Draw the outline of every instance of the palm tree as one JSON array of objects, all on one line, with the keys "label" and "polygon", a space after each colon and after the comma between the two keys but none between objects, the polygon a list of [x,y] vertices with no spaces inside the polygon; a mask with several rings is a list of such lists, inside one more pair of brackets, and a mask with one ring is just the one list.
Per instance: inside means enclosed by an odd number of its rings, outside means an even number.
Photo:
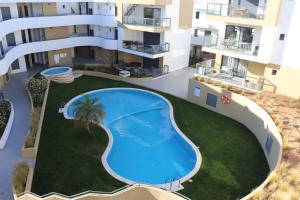
[{"label": "palm tree", "polygon": [[75,126],[80,125],[78,126],[82,126],[87,129],[90,134],[90,130],[91,124],[100,124],[103,119],[105,115],[105,113],[103,109],[103,106],[99,103],[97,103],[99,99],[96,97],[92,99],[87,95],[85,95],[82,100],[76,102],[74,108]]}]

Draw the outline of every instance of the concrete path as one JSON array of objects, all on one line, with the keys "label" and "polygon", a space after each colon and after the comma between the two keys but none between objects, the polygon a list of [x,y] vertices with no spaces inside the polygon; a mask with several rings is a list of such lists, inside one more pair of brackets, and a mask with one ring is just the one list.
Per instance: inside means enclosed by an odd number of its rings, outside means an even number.
[{"label": "concrete path", "polygon": [[134,82],[135,84],[157,90],[176,96],[180,98],[185,99],[187,98],[188,88],[188,82],[189,78],[193,77],[195,72],[194,68],[187,67],[170,73],[170,74],[145,82]]},{"label": "concrete path", "polygon": [[[5,98],[10,100],[13,104],[15,112],[14,120],[11,131],[4,149],[0,150],[0,200],[13,200],[11,184],[13,170],[16,163],[23,160],[21,153],[21,149],[24,143],[27,132],[29,126],[31,111],[30,101],[26,91],[25,86],[26,81],[37,69],[27,72],[21,73],[13,75],[12,78],[6,86],[2,89],[0,91],[4,93]],[[31,159],[26,161],[31,162]]]}]

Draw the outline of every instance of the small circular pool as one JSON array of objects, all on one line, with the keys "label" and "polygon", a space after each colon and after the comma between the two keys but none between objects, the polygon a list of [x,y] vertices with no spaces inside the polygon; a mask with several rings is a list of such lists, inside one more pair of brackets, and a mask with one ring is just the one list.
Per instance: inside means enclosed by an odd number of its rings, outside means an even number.
[{"label": "small circular pool", "polygon": [[72,69],[69,67],[55,67],[53,68],[52,68],[42,71],[41,74],[42,75],[45,77],[60,75],[65,74],[71,71]]},{"label": "small circular pool", "polygon": [[74,119],[74,107],[78,101],[82,100],[84,95],[88,95],[91,99],[97,97],[102,105],[106,114],[101,125],[107,132],[111,141],[102,157],[103,165],[110,174],[116,178],[129,184],[138,183],[144,183],[166,188],[172,182],[181,183],[189,179],[196,174],[200,167],[201,163],[201,155],[197,147],[180,131],[175,122],[173,116],[173,108],[169,101],[160,95],[149,91],[129,88],[112,88],[92,91],[76,97],[69,101],[65,107],[64,112],[64,116],[68,119]]}]

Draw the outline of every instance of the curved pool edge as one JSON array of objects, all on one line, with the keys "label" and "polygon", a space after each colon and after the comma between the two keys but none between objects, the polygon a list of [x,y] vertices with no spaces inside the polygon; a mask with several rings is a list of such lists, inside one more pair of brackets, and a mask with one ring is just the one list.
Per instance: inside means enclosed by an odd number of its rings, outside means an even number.
[{"label": "curved pool edge", "polygon": [[[65,75],[69,73],[71,70],[72,72],[72,68],[70,67],[63,66],[61,67],[54,67],[43,70],[40,74],[46,78],[49,77],[57,76],[58,75]],[[68,70],[66,72],[54,74],[48,75],[45,74],[46,72],[54,69],[60,69],[62,68],[67,68]]]},{"label": "curved pool edge", "polygon": [[[179,179],[180,184],[192,178],[200,169],[202,162],[202,156],[197,146],[179,129],[175,121],[173,107],[169,100],[161,95],[154,92],[142,89],[135,88],[121,87],[111,88],[99,89],[86,92],[75,97],[68,101],[68,103],[64,106],[63,110],[63,114],[66,119],[75,119],[68,115],[67,110],[70,104],[77,100],[85,95],[99,91],[120,90],[131,90],[140,91],[151,94],[157,96],[163,100],[167,103],[170,110],[169,115],[170,113],[170,119],[174,128],[178,133],[193,149],[196,155],[197,160],[195,165],[193,169],[188,174],[183,177]],[[108,164],[107,159],[109,153],[113,145],[113,136],[111,132],[107,127],[102,124],[97,124],[104,129],[108,136],[109,140],[108,144],[101,158],[102,163],[105,169],[111,176],[120,181],[130,185],[137,183],[122,176],[115,172]],[[152,184],[142,183],[156,187],[162,188],[168,190],[172,190],[172,185],[178,184],[178,180],[174,181],[163,184]],[[178,186],[178,190],[180,189]]]}]

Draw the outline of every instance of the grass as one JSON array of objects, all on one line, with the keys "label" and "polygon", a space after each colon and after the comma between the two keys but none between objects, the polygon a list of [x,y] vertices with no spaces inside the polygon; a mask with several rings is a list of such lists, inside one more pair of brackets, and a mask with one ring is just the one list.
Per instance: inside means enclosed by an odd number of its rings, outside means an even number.
[{"label": "grass", "polygon": [[20,162],[16,164],[13,174],[13,183],[16,193],[19,194],[25,191],[25,189],[27,178],[29,171],[29,165],[25,162]]},{"label": "grass", "polygon": [[[62,85],[52,83],[50,88],[37,159],[32,187],[32,191],[38,194],[45,194],[53,191],[69,195],[89,190],[106,191],[112,191],[125,185],[112,177],[105,171],[99,158],[107,147],[108,137],[102,129],[94,127],[94,134],[90,135],[83,129],[75,129],[72,121],[64,119],[62,114],[58,114],[58,109],[62,102],[66,102],[75,96],[87,91],[104,88],[115,87],[137,87],[126,83],[106,79],[91,77],[81,77],[72,84]],[[186,188],[180,192],[192,199],[221,200],[237,199],[246,195],[255,187],[262,183],[268,174],[268,166],[261,147],[252,133],[243,125],[233,120],[167,94],[159,93],[170,100],[174,108],[175,119],[178,126],[200,149],[203,159],[201,169],[193,178],[193,183],[186,182],[182,185]]]}]

